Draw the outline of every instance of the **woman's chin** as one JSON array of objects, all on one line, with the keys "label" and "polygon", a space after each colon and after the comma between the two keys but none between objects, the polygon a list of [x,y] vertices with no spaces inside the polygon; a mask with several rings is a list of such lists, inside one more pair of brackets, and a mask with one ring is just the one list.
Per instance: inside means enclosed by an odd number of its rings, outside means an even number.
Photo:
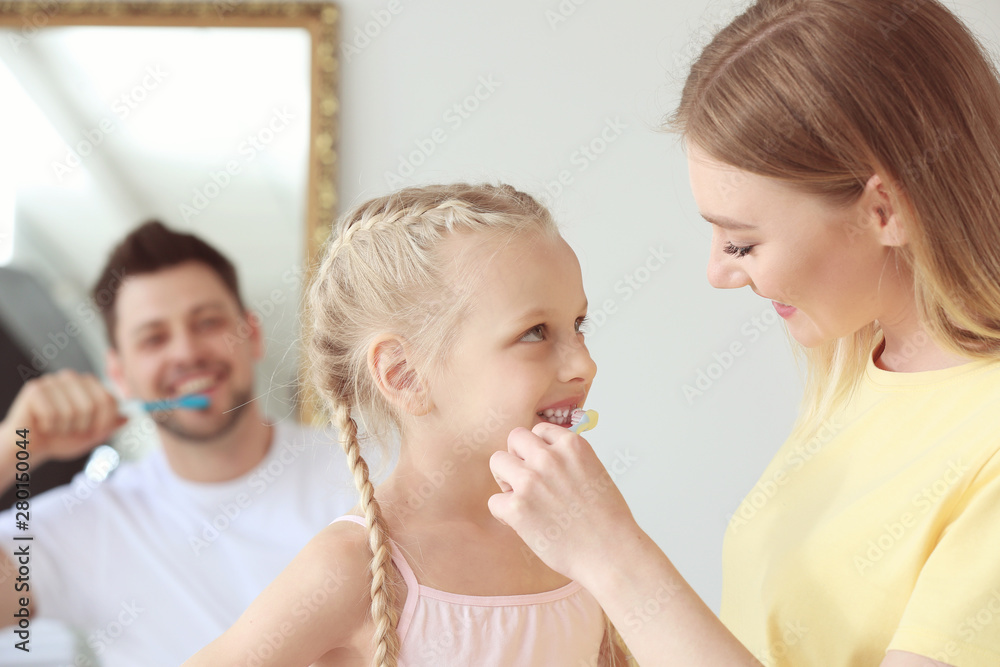
[{"label": "woman's chin", "polygon": [[829,336],[823,335],[811,321],[802,322],[802,320],[794,323],[788,322],[786,326],[789,335],[801,346],[809,349],[816,348],[832,340]]}]

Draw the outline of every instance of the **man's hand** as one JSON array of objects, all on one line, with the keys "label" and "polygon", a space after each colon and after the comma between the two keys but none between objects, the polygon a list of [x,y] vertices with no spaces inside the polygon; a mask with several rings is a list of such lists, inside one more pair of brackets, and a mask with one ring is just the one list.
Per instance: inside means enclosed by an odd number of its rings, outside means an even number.
[{"label": "man's hand", "polygon": [[13,439],[14,429],[28,429],[32,459],[35,465],[51,459],[71,459],[83,454],[104,441],[128,420],[119,413],[115,397],[92,375],[83,375],[71,370],[63,370],[56,373],[44,375],[27,382],[18,394],[2,424],[0,442]]}]

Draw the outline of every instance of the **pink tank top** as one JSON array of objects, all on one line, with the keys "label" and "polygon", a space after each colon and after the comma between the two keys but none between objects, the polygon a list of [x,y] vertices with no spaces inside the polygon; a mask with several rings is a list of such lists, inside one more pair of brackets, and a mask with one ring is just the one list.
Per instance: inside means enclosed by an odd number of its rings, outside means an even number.
[{"label": "pink tank top", "polygon": [[[414,573],[395,544],[391,542],[392,558],[406,584],[408,594],[396,629],[400,640],[399,667],[532,667],[536,666],[591,667],[595,665],[604,633],[604,614],[596,599],[578,583],[572,582],[556,590],[534,594],[510,596],[470,596],[450,593],[419,585]],[[334,521],[351,521],[364,527],[364,518],[347,514]]]}]

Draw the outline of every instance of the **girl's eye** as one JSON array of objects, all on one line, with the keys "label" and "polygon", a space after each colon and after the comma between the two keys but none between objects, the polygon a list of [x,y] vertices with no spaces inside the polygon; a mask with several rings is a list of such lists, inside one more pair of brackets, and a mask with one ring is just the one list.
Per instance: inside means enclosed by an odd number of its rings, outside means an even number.
[{"label": "girl's eye", "polygon": [[533,327],[523,334],[520,341],[525,342],[539,342],[544,340],[544,325],[539,324]]},{"label": "girl's eye", "polygon": [[746,246],[734,246],[731,242],[727,242],[723,249],[725,253],[739,258],[745,257],[753,249],[754,245]]},{"label": "girl's eye", "polygon": [[585,334],[589,333],[591,321],[587,315],[578,319],[575,325],[575,329],[578,334]]}]

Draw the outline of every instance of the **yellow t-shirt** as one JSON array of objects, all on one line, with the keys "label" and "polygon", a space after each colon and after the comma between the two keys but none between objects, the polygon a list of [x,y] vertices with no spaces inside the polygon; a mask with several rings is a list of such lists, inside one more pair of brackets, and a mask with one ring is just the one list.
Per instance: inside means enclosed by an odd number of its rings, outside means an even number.
[{"label": "yellow t-shirt", "polygon": [[850,403],[823,423],[823,428],[808,442],[786,442],[730,521],[724,542],[722,620],[766,666],[862,667],[879,665],[888,649],[908,651],[960,667],[997,667],[1000,661],[1000,361],[979,361],[944,370],[916,373],[894,373],[881,370],[870,361],[864,379]]}]

